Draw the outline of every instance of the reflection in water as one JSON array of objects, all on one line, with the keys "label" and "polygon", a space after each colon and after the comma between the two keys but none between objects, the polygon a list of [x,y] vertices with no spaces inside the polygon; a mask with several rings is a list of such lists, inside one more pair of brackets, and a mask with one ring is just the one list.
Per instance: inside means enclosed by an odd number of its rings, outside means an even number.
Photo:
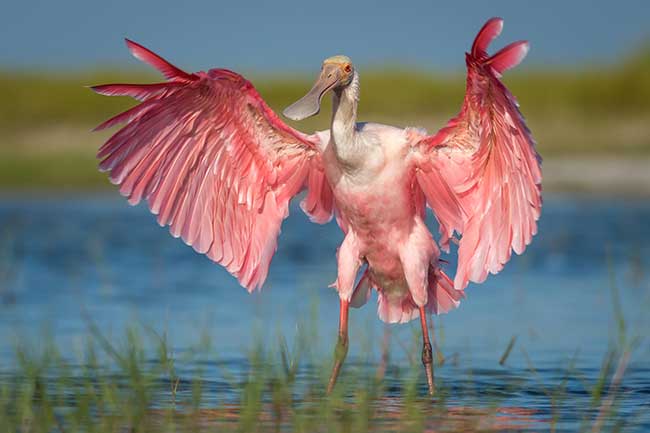
[{"label": "reflection in water", "polygon": [[[485,431],[500,432],[549,430],[550,423],[541,421],[533,417],[536,411],[528,409],[511,407],[500,407],[492,409],[479,409],[466,407],[438,408],[434,405],[423,405],[423,410],[420,414],[423,420],[417,427],[419,431],[428,432],[462,432]],[[186,424],[190,421],[200,430],[209,430],[239,423],[241,416],[241,406],[237,404],[229,404],[217,409],[202,409],[188,413],[179,412],[175,414],[180,424]],[[414,427],[405,410],[401,401],[387,399],[374,402],[371,411],[373,423],[380,427],[382,431],[409,431],[409,427]],[[290,414],[277,415],[273,406],[269,404],[261,408],[257,428],[264,431],[265,427],[270,431],[276,428],[291,428],[283,423],[283,418],[288,418]],[[167,411],[151,411],[151,416],[163,418],[169,415]],[[351,403],[346,409],[352,411],[360,410]]]}]

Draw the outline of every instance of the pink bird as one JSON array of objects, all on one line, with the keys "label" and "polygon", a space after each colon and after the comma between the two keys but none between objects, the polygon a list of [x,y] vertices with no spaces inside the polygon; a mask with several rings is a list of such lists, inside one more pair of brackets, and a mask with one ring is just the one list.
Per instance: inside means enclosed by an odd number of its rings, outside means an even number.
[{"label": "pink bird", "polygon": [[[427,327],[427,313],[442,314],[458,306],[469,282],[483,283],[489,273],[498,274],[513,252],[521,254],[536,233],[541,209],[541,160],[514,97],[499,79],[502,73],[520,63],[529,49],[526,41],[514,42],[490,57],[486,47],[502,31],[503,21],[493,17],[482,27],[465,59],[468,68],[466,95],[460,113],[434,136],[416,128],[401,128],[374,123],[357,123],[360,76],[348,57],[339,55],[326,59],[311,91],[284,111],[285,116],[297,121],[317,114],[324,94],[332,93],[333,109],[330,129],[306,135],[286,125],[267,105],[250,82],[240,75],[224,68],[188,74],[137,43],[126,41],[131,54],[159,70],[168,81],[155,84],[112,84],[93,87],[93,91],[105,95],[129,95],[141,103],[97,126],[97,130],[127,123],[99,149],[100,167],[134,206],[144,198],[161,226],[169,225],[171,234],[225,267],[249,292],[262,287],[266,278],[283,219],[287,217],[290,200],[304,189],[307,194],[299,205],[313,222],[324,224],[334,217],[346,236],[337,253],[338,275],[334,285],[341,301],[338,337],[328,391],[332,390],[348,350],[348,309],[366,304],[374,288],[378,293],[378,316],[383,322],[404,323],[419,317],[423,335],[422,357],[430,393],[434,392],[432,350]],[[450,241],[458,242],[458,265],[453,282],[440,267],[440,250],[424,222],[427,205],[439,221],[440,248],[448,252]],[[357,283],[358,273],[366,267]]]}]

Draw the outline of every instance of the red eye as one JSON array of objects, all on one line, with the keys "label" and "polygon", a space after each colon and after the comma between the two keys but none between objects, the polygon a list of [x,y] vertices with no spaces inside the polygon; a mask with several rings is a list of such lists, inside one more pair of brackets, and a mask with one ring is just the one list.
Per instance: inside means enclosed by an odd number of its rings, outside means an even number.
[{"label": "red eye", "polygon": [[352,68],[350,64],[346,64],[348,65],[345,65],[344,69],[346,73],[350,73],[352,70]]}]

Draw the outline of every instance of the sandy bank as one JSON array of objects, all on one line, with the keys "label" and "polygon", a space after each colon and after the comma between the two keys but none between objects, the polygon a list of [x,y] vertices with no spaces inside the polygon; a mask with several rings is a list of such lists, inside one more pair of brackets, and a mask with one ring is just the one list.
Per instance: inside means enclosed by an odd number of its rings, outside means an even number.
[{"label": "sandy bank", "polygon": [[568,157],[545,159],[543,163],[543,186],[545,191],[568,192],[572,191],[599,194],[650,195],[650,157],[642,156],[635,158],[630,157],[620,158],[608,156],[600,156],[591,158],[579,157]]}]

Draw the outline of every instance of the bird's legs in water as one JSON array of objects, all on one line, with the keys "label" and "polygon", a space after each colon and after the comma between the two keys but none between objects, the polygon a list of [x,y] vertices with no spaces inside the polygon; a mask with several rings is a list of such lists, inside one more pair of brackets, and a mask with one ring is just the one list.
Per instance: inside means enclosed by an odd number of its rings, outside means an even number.
[{"label": "bird's legs in water", "polygon": [[338,338],[334,353],[334,364],[328,384],[327,390],[327,394],[330,394],[335,385],[342,365],[346,357],[348,349],[348,321],[349,301],[341,299],[340,302],[340,312],[339,325]]},{"label": "bird's legs in water", "polygon": [[434,380],[433,363],[432,348],[429,337],[425,307],[419,307],[421,328],[422,328],[423,339],[422,362],[424,366],[428,384],[429,392],[430,396],[434,394]]}]

